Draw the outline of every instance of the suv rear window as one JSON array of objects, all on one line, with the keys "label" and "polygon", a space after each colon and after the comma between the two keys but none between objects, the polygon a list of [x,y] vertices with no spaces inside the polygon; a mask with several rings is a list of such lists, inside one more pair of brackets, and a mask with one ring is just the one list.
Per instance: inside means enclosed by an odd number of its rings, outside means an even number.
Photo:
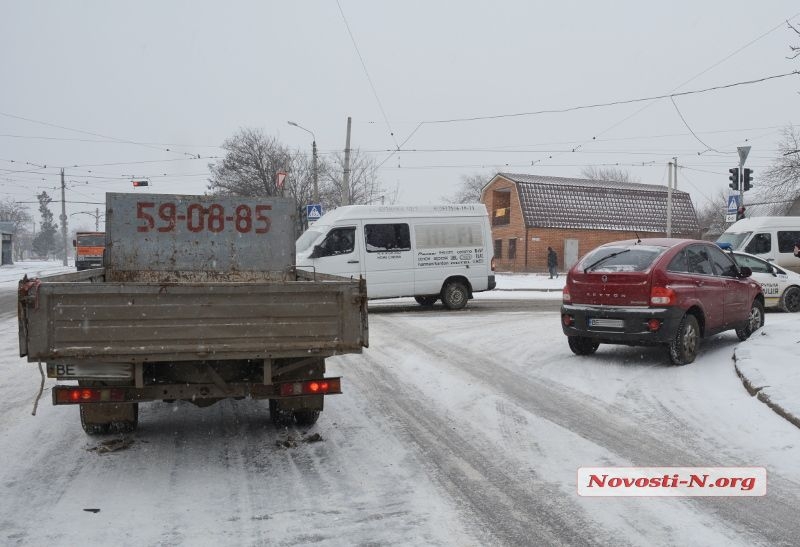
[{"label": "suv rear window", "polygon": [[617,246],[601,247],[587,254],[580,263],[579,268],[589,271],[622,272],[628,272],[643,271],[649,268],[656,258],[666,251],[666,247],[637,245]]}]

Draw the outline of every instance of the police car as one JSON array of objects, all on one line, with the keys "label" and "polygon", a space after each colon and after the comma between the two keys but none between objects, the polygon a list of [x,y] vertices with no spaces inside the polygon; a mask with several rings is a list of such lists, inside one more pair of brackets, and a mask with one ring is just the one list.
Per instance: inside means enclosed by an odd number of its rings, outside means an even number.
[{"label": "police car", "polygon": [[778,307],[787,312],[800,312],[800,274],[787,270],[756,256],[740,252],[730,252],[739,266],[746,266],[752,270],[751,278],[761,284],[765,300],[765,307]]}]

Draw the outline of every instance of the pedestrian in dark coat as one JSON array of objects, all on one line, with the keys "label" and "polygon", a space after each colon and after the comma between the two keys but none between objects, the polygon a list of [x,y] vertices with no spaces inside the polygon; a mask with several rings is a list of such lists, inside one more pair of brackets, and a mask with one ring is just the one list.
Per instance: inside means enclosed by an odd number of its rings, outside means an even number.
[{"label": "pedestrian in dark coat", "polygon": [[548,247],[547,262],[550,278],[551,279],[558,277],[557,266],[558,261],[557,257],[557,253],[551,248],[553,247]]}]

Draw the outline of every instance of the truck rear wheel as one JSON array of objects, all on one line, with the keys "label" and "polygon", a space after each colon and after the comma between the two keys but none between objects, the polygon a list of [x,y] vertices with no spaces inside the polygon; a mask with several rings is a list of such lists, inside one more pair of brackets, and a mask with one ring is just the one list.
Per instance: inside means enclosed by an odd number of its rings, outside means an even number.
[{"label": "truck rear wheel", "polygon": [[299,409],[293,410],[285,409],[281,409],[278,401],[270,399],[269,404],[270,417],[273,424],[279,427],[288,427],[294,425],[295,423],[299,426],[310,426],[315,424],[318,420],[320,414],[320,410],[312,409]]},{"label": "truck rear wheel", "polygon": [[298,426],[310,426],[315,424],[319,418],[320,412],[319,410],[313,410],[307,409],[305,410],[298,410],[294,411],[294,417]]},{"label": "truck rear wheel", "polygon": [[457,281],[453,281],[446,284],[442,291],[441,296],[443,304],[449,309],[456,310],[464,308],[467,302],[469,295],[467,288],[462,282]]},{"label": "truck rear wheel", "polygon": [[132,433],[138,426],[138,403],[131,403],[127,404],[80,404],[80,419],[83,430],[90,435],[101,435],[109,433]]}]

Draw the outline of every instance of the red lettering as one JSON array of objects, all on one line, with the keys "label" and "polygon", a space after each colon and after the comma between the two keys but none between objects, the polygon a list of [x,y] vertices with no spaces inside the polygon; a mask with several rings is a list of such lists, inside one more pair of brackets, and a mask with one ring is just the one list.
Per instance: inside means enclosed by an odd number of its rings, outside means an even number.
[{"label": "red lettering", "polygon": [[604,487],[608,476],[607,474],[603,475],[602,479],[596,475],[592,474],[589,477],[589,482],[588,487],[598,486],[599,487]]},{"label": "red lettering", "polygon": [[211,204],[208,209],[208,222],[207,226],[209,231],[216,233],[221,232],[224,228],[224,208],[218,204]]},{"label": "red lettering", "polygon": [[145,225],[137,226],[137,232],[147,232],[153,229],[155,224],[153,216],[145,211],[145,209],[155,207],[154,203],[150,202],[137,202],[137,219],[141,219],[145,221]]},{"label": "red lettering", "polygon": [[236,207],[236,221],[235,219],[236,230],[241,233],[249,233],[252,229],[252,209],[248,206],[243,204]]},{"label": "red lettering", "polygon": [[256,216],[256,220],[263,223],[263,227],[256,228],[255,233],[268,233],[271,226],[271,219],[262,213],[272,209],[271,205],[261,205],[257,205],[255,209]]},{"label": "red lettering", "polygon": [[697,475],[690,475],[688,487],[695,487],[693,486],[705,487],[707,481],[709,476],[708,474],[704,474],[701,479],[701,477]]},{"label": "red lettering", "polygon": [[175,230],[176,220],[176,206],[172,203],[164,203],[159,206],[158,213],[161,219],[167,222],[167,226],[162,226],[158,228],[158,232],[170,232]]},{"label": "red lettering", "polygon": [[205,227],[204,216],[204,209],[202,205],[198,203],[193,203],[188,206],[187,211],[187,228],[190,232],[197,233],[202,231]]}]

